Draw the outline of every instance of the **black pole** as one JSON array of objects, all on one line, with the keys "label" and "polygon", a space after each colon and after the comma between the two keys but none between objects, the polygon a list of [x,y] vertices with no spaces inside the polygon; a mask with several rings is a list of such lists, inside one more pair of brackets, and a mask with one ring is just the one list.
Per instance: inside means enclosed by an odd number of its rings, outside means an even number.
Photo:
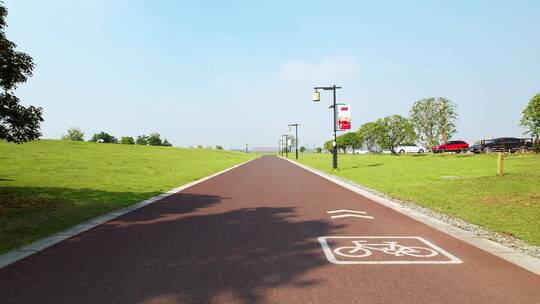
[{"label": "black pole", "polygon": [[289,150],[288,145],[288,139],[286,134],[285,139],[285,150],[286,158],[288,158],[288,148]]},{"label": "black pole", "polygon": [[[336,105],[337,107],[336,98],[336,91],[337,89],[341,89],[341,87],[336,87],[338,86],[334,85],[331,87],[314,87],[315,91],[318,92],[318,90],[332,90],[333,92],[333,104],[329,107],[333,108],[333,126],[334,134],[333,147],[332,151],[333,157],[332,163],[334,169],[338,169],[338,158],[337,139],[337,112]],[[318,102],[320,98],[316,99],[313,100]]]},{"label": "black pole", "polygon": [[281,155],[281,138],[278,143],[278,155]]},{"label": "black pole", "polygon": [[333,88],[333,102],[334,120],[333,118],[334,124],[334,131],[333,160],[333,168],[336,169],[338,168],[338,160],[337,151],[338,153],[337,144],[337,129],[336,131],[337,123],[337,118],[336,99],[336,85],[334,85]]},{"label": "black pole", "polygon": [[284,137],[284,141],[282,145],[285,149],[285,156],[288,157],[288,143],[287,136],[286,134],[281,136]]},{"label": "black pole", "polygon": [[298,145],[298,124],[295,124],[295,129],[296,133],[295,138],[296,136],[296,160],[298,160],[298,152],[299,154]]}]

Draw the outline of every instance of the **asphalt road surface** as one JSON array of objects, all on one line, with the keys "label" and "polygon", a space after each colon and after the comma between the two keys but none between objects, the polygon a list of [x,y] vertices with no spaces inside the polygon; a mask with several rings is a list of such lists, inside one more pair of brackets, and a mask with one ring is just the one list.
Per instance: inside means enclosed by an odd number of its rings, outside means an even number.
[{"label": "asphalt road surface", "polygon": [[276,157],[263,157],[171,196],[161,201],[125,215],[58,244],[0,270],[0,303],[309,303],[540,303],[540,276],[525,270],[385,207]]}]

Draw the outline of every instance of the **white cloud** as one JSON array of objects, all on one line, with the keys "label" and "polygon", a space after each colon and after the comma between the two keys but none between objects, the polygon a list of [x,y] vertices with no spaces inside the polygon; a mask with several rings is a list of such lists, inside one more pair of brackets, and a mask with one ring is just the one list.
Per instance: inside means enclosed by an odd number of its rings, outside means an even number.
[{"label": "white cloud", "polygon": [[301,59],[290,59],[281,66],[281,75],[284,80],[296,82],[298,81],[321,82],[328,81],[337,82],[352,78],[359,75],[360,69],[357,58],[353,56],[342,56],[340,57],[328,57],[316,62],[311,62]]}]

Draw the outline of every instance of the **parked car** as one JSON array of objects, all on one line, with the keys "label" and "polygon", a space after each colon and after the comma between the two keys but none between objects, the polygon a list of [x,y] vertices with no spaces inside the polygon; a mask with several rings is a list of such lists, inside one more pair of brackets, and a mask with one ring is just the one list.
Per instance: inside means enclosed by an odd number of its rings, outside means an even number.
[{"label": "parked car", "polygon": [[395,149],[396,152],[401,154],[406,153],[417,153],[421,154],[428,151],[428,149],[422,146],[418,146],[414,144],[411,145],[399,146]]},{"label": "parked car", "polygon": [[469,145],[465,141],[457,140],[455,141],[448,141],[443,144],[433,147],[432,151],[435,153],[453,152],[457,153],[466,152],[469,150]]},{"label": "parked car", "polygon": [[470,151],[477,154],[480,153],[484,153],[488,154],[493,152],[502,151],[509,151],[513,153],[517,151],[527,151],[533,148],[533,140],[529,138],[519,138],[505,137],[503,138],[495,138],[491,139],[481,140],[479,144],[474,145],[470,147]]},{"label": "parked car", "polygon": [[369,151],[368,150],[360,149],[356,149],[358,150],[353,150],[353,154],[358,154],[356,155],[362,154],[360,155],[369,154]]}]

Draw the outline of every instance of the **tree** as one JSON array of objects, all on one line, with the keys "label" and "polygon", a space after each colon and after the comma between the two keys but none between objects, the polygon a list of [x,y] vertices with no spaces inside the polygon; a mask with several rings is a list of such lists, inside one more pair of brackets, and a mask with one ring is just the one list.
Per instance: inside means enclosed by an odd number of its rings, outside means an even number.
[{"label": "tree", "polygon": [[216,145],[215,149],[218,150],[223,150],[223,147],[220,145]]},{"label": "tree", "polygon": [[361,146],[365,146],[369,153],[372,153],[376,151],[377,145],[379,139],[382,135],[384,128],[382,127],[380,122],[376,121],[377,122],[369,122],[364,124],[358,129],[357,134],[358,140]]},{"label": "tree", "polygon": [[333,148],[332,144],[333,140],[329,140],[327,141],[323,144],[323,148],[328,151],[328,152],[333,153]]},{"label": "tree", "polygon": [[415,102],[409,113],[410,120],[413,124],[422,144],[428,147],[432,147],[436,145],[441,141],[445,142],[447,140],[456,132],[456,127],[455,123],[458,117],[457,112],[456,105],[448,99],[443,97],[434,98],[434,97],[421,99]]},{"label": "tree", "polygon": [[16,51],[16,44],[8,40],[5,34],[7,10],[2,1],[0,1],[0,86],[2,90],[0,94],[0,138],[9,142],[22,143],[36,139],[41,136],[40,129],[40,123],[43,122],[42,113],[42,108],[33,106],[25,107],[20,105],[20,101],[13,93],[19,84],[25,83],[29,77],[31,77],[34,66],[33,59],[25,53]]},{"label": "tree", "polygon": [[296,139],[294,135],[287,135],[287,140],[288,146],[292,151],[292,147],[295,147],[296,145]]},{"label": "tree", "polygon": [[396,154],[395,150],[397,146],[402,145],[406,143],[411,143],[415,141],[417,137],[416,133],[414,131],[414,127],[412,123],[406,118],[402,116],[398,115],[391,115],[377,121],[382,131],[378,140],[378,144],[381,148],[390,150],[392,154]]},{"label": "tree", "polygon": [[92,142],[108,143],[112,143],[116,144],[118,143],[118,139],[115,137],[107,133],[102,131],[102,132],[95,134],[92,137],[89,141]]},{"label": "tree", "polygon": [[[529,134],[530,136],[535,138],[535,143],[537,146],[539,145],[540,129],[540,93],[539,93],[532,97],[527,106],[523,111],[523,115],[520,124],[522,127],[526,128],[525,134]],[[538,146],[536,150],[538,151]]]},{"label": "tree", "polygon": [[135,143],[138,145],[148,145],[148,136],[144,135],[140,135],[138,136],[137,137]]},{"label": "tree", "polygon": [[169,143],[167,139],[164,139],[163,143],[162,141],[162,146],[171,147],[173,146],[171,145],[173,144]]},{"label": "tree", "polygon": [[63,140],[80,141],[84,141],[84,134],[79,128],[73,127],[75,128],[70,128],[67,130],[67,134],[64,135],[60,138]]},{"label": "tree", "polygon": [[344,152],[349,149],[355,150],[361,148],[362,144],[359,139],[358,134],[355,132],[350,132],[342,135],[338,137],[338,147],[339,147],[344,150]]},{"label": "tree", "polygon": [[455,123],[458,116],[457,111],[457,107],[453,102],[448,99],[443,97],[439,97],[438,100],[440,120],[439,123],[439,131],[441,135],[441,141],[446,142],[450,138],[457,132]]},{"label": "tree", "polygon": [[299,149],[299,151],[303,153],[304,151],[305,153],[306,148],[303,146],[302,145]]},{"label": "tree", "polygon": [[125,137],[121,137],[120,142],[120,144],[133,145],[135,144],[135,141],[133,137],[127,136],[123,136]]},{"label": "tree", "polygon": [[159,133],[151,133],[148,137],[148,144],[151,146],[160,146],[162,145],[162,141]]},{"label": "tree", "polygon": [[438,111],[439,107],[435,98],[432,97],[421,99],[415,102],[409,113],[410,120],[413,124],[422,144],[427,147],[432,147],[438,144],[439,128],[439,116]]},{"label": "tree", "polygon": [[322,152],[322,148],[320,147],[318,147],[315,149],[316,153],[321,153]]}]

